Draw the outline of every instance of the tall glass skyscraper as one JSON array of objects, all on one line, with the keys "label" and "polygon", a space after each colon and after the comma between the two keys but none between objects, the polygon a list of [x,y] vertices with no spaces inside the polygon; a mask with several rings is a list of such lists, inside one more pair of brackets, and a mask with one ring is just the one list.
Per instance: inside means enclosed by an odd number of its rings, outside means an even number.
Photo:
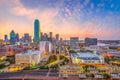
[{"label": "tall glass skyscraper", "polygon": [[12,30],[10,33],[10,40],[11,44],[14,44],[16,40],[16,35],[14,31]]},{"label": "tall glass skyscraper", "polygon": [[34,42],[39,42],[40,40],[40,24],[38,19],[35,19],[34,24]]}]

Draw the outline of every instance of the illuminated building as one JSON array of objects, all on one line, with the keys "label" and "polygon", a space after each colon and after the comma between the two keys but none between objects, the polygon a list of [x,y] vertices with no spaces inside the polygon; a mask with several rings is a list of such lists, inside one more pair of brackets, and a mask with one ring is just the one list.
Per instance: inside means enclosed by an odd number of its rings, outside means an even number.
[{"label": "illuminated building", "polygon": [[95,54],[86,52],[84,53],[72,53],[71,55],[72,63],[75,64],[104,64],[104,57],[103,57],[100,55]]},{"label": "illuminated building", "polygon": [[28,52],[17,54],[15,56],[15,63],[18,64],[29,64],[27,65],[32,64],[37,64],[44,58],[43,51],[38,51],[40,50],[36,51],[29,50]]},{"label": "illuminated building", "polygon": [[34,42],[39,42],[40,40],[40,24],[38,19],[35,19],[34,24]]}]

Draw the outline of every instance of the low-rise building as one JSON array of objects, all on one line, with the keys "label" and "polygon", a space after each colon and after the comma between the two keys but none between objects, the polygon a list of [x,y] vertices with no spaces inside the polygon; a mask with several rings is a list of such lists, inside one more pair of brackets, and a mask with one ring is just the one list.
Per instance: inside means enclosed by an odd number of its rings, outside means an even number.
[{"label": "low-rise building", "polygon": [[15,60],[16,64],[29,64],[27,65],[32,64],[38,64],[44,57],[44,52],[39,50],[35,51],[29,50],[28,52],[17,54],[15,56]]},{"label": "low-rise building", "polygon": [[71,55],[72,63],[75,64],[83,63],[86,64],[104,64],[104,58],[100,55],[95,54],[87,52],[83,52],[85,53],[72,53]]}]

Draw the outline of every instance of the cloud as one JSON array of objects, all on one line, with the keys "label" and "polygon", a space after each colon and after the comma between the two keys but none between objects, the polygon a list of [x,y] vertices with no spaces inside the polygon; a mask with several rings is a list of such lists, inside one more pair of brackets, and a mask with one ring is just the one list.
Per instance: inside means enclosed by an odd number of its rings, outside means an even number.
[{"label": "cloud", "polygon": [[[114,14],[108,15],[103,15],[106,17],[102,17],[97,15],[93,15],[92,11],[86,11],[84,8],[90,3],[91,3],[90,6],[91,9],[95,8],[95,4],[90,2],[90,0],[85,0],[80,6],[80,3],[76,4],[76,5],[71,7],[70,5],[68,8],[68,4],[65,4],[64,1],[58,0],[60,1],[60,5],[58,2],[56,4],[52,4],[52,3],[50,4],[55,6],[53,7],[47,7],[43,9],[38,7],[30,8],[29,8],[22,4],[20,0],[9,0],[9,2],[6,0],[2,0],[1,2],[0,0],[0,4],[4,5],[5,4],[9,10],[12,15],[13,15],[12,17],[16,19],[9,18],[13,22],[6,20],[10,23],[5,26],[9,26],[9,24],[13,24],[15,25],[11,28],[16,28],[21,29],[18,31],[23,32],[21,31],[29,28],[25,26],[29,26],[30,34],[31,32],[33,37],[33,31],[32,33],[33,27],[33,23],[35,18],[37,18],[40,20],[41,30],[42,32],[46,32],[47,33],[51,31],[55,33],[53,34],[59,33],[62,37],[67,38],[68,38],[71,36],[78,36],[82,38],[87,37],[100,37],[98,38],[108,37],[112,36],[118,33],[119,33],[119,29],[117,28],[115,27],[115,29],[117,29],[116,32],[112,31],[113,30],[113,26],[117,23],[117,25],[116,25],[117,27],[120,25],[116,22],[119,21],[120,21],[118,17],[114,17],[116,19],[113,19],[113,15]],[[104,7],[104,3],[96,5],[96,6],[100,7]],[[24,21],[22,18],[20,23],[19,21],[21,17],[25,19]],[[98,10],[95,11],[100,11],[99,7],[98,9],[97,7]],[[110,17],[111,15],[112,17]],[[19,24],[21,25],[18,25]],[[18,27],[15,27],[16,26]],[[21,27],[22,26],[24,27]]]}]

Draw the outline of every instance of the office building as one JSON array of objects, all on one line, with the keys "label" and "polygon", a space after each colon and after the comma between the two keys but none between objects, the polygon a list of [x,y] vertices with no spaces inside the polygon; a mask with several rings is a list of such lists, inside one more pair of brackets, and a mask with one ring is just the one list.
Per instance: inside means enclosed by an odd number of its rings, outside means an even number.
[{"label": "office building", "polygon": [[4,35],[4,41],[7,42],[8,40],[8,35]]},{"label": "office building", "polygon": [[30,37],[28,33],[24,34],[24,41],[25,43],[29,43],[30,41]]},{"label": "office building", "polygon": [[47,33],[44,33],[44,41],[48,41],[48,37]]},{"label": "office building", "polygon": [[52,43],[53,36],[51,31],[49,34],[49,41]]},{"label": "office building", "polygon": [[15,44],[16,40],[16,35],[14,31],[12,30],[10,33],[10,42],[11,44]]},{"label": "office building", "polygon": [[73,49],[78,49],[79,47],[79,38],[77,37],[70,37],[70,48]]},{"label": "office building", "polygon": [[16,33],[16,42],[19,42],[19,35],[20,34]]},{"label": "office building", "polygon": [[39,42],[40,40],[40,24],[38,19],[35,19],[34,24],[34,42]]},{"label": "office building", "polygon": [[44,40],[44,36],[42,32],[41,33],[40,32],[41,36],[40,40],[43,41]]},{"label": "office building", "polygon": [[56,42],[60,41],[59,40],[59,34],[56,34],[55,38],[56,36]]},{"label": "office building", "polygon": [[88,46],[93,45],[97,45],[97,38],[85,38],[85,45]]}]

